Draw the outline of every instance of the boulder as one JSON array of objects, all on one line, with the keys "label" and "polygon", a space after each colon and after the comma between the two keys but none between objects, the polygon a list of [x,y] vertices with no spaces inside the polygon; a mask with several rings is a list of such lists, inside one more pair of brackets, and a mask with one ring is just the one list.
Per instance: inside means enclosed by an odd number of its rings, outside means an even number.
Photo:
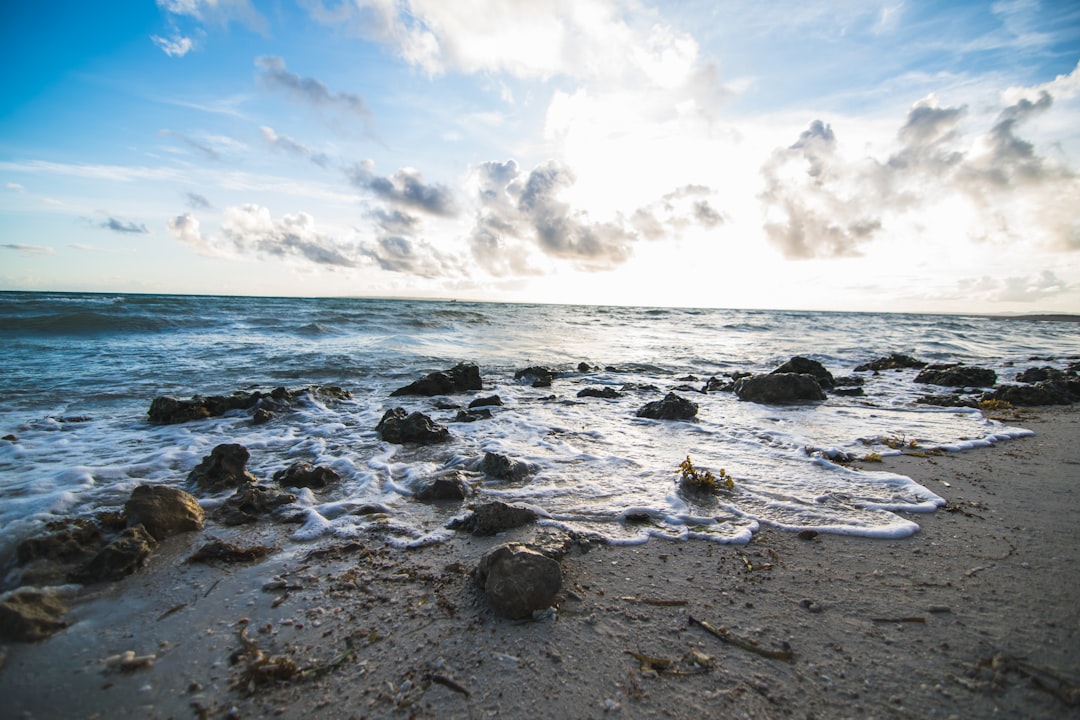
[{"label": "boulder", "polygon": [[1069,384],[1064,382],[1044,381],[1029,385],[1002,385],[983,397],[984,400],[991,399],[1007,402],[1015,406],[1034,406],[1065,405],[1072,404],[1080,395],[1071,391]]},{"label": "boulder", "polygon": [[141,524],[158,542],[168,537],[185,532],[198,531],[203,528],[204,512],[192,495],[180,489],[158,485],[140,485],[134,489],[124,508],[128,526],[133,527]]},{"label": "boulder", "polygon": [[64,519],[49,524],[45,527],[49,532],[40,536],[28,538],[19,543],[16,549],[16,558],[20,566],[39,560],[46,560],[63,563],[86,560],[93,556],[107,543],[100,527],[92,521],[81,519]]},{"label": "boulder", "polygon": [[495,406],[502,406],[503,404],[501,399],[497,394],[492,396],[476,398],[468,404],[468,408],[472,409],[480,407]]},{"label": "boulder", "polygon": [[531,618],[535,612],[547,609],[552,605],[562,583],[562,572],[558,562],[521,544],[511,543],[499,546],[485,556],[473,573],[475,581],[485,594],[492,608],[497,614],[510,619]]},{"label": "boulder", "polygon": [[489,477],[503,480],[516,481],[523,479],[529,475],[533,470],[527,463],[515,460],[499,453],[485,452],[478,469]]},{"label": "boulder", "polygon": [[434,372],[417,381],[393,391],[390,396],[405,396],[410,395],[431,397],[437,395],[444,395],[482,389],[482,382],[478,366],[472,363],[461,363],[446,371]]},{"label": "boulder", "polygon": [[608,399],[616,399],[624,396],[623,394],[608,385],[603,387],[588,387],[581,390],[577,393],[577,397],[594,397]]},{"label": "boulder", "polygon": [[1022,383],[1035,384],[1040,382],[1051,381],[1063,382],[1070,378],[1064,371],[1051,367],[1040,367],[1036,368],[1030,368],[1018,374],[1016,380]]},{"label": "boulder", "polygon": [[826,396],[817,379],[811,374],[780,373],[779,374],[757,375],[742,378],[735,382],[734,391],[740,400],[767,404],[825,400]]},{"label": "boulder", "polygon": [[216,518],[225,525],[232,526],[257,522],[263,516],[269,514],[278,508],[296,501],[296,495],[286,492],[282,492],[268,486],[260,485],[249,485],[240,489],[223,504],[216,514]]},{"label": "boulder", "polygon": [[478,536],[490,536],[535,522],[537,516],[535,512],[527,508],[511,505],[498,501],[494,501],[475,508],[472,513],[464,518],[452,520],[448,525],[449,529],[460,530]]},{"label": "boulder", "polygon": [[414,496],[419,501],[440,501],[444,500],[457,501],[463,500],[471,494],[471,488],[464,475],[459,471],[454,470],[438,474],[422,482],[417,489]]},{"label": "boulder", "polygon": [[539,366],[534,366],[516,372],[514,378],[537,388],[551,386],[554,375],[553,371],[545,367]]},{"label": "boulder", "polygon": [[952,394],[948,395],[927,395],[916,398],[915,403],[941,407],[959,407],[974,408],[978,407],[978,399],[971,395]]},{"label": "boulder", "polygon": [[219,444],[188,474],[187,483],[201,491],[213,493],[257,483],[257,479],[245,468],[250,455],[249,451],[244,446],[237,444]]},{"label": "boulder", "polygon": [[35,642],[44,639],[68,626],[62,619],[67,610],[65,606],[54,594],[36,590],[20,590],[0,603],[0,640],[18,642]]},{"label": "boulder", "polygon": [[70,576],[73,581],[85,584],[118,580],[133,573],[144,565],[157,546],[157,541],[141,524],[128,528],[100,551],[85,565]]},{"label": "boulder", "polygon": [[399,444],[411,443],[426,444],[445,442],[450,438],[447,428],[432,421],[431,417],[419,412],[414,412],[408,415],[403,408],[394,408],[387,411],[376,427],[376,431],[380,433],[384,441]]},{"label": "boulder", "polygon": [[474,422],[492,418],[491,410],[487,408],[478,408],[469,410],[459,410],[452,422]]},{"label": "boulder", "polygon": [[208,563],[221,562],[225,563],[248,562],[259,559],[275,551],[273,547],[262,545],[243,547],[220,540],[214,539],[203,545],[187,559],[187,563]]},{"label": "boulder", "polygon": [[796,356],[774,370],[770,374],[801,374],[812,375],[818,382],[822,389],[827,390],[833,388],[836,384],[833,376],[820,362],[800,356]]},{"label": "boulder", "polygon": [[996,373],[990,369],[958,365],[953,366],[929,366],[917,375],[914,380],[916,383],[929,384],[951,387],[992,387],[997,381]]},{"label": "boulder", "polygon": [[287,468],[274,474],[273,480],[282,486],[321,490],[340,481],[340,475],[331,468],[324,466],[315,466],[307,462],[299,461],[294,463]]},{"label": "boulder", "polygon": [[637,411],[636,416],[646,418],[662,420],[690,420],[697,416],[698,405],[670,391],[662,400],[649,402]]},{"label": "boulder", "polygon": [[855,371],[859,372],[870,371],[879,372],[885,370],[908,369],[922,369],[926,367],[927,363],[901,353],[892,353],[888,356],[879,358],[856,367]]}]

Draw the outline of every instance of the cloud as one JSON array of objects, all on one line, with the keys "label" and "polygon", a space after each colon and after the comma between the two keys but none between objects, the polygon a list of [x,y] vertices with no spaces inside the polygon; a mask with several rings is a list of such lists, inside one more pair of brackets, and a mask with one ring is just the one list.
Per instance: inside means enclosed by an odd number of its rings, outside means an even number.
[{"label": "cloud", "polygon": [[8,243],[6,244],[0,244],[0,248],[18,252],[25,254],[38,255],[49,255],[54,254],[54,249],[50,247],[32,245]]},{"label": "cloud", "polygon": [[13,182],[9,182],[4,186],[8,189],[17,192],[23,192],[25,189],[21,184]]},{"label": "cloud", "polygon": [[635,229],[648,240],[660,240],[681,232],[695,224],[705,229],[711,229],[726,222],[724,214],[714,208],[709,199],[715,194],[710,188],[699,185],[686,185],[666,194],[659,200],[639,208],[632,213],[631,222]]},{"label": "cloud", "polygon": [[193,49],[193,44],[192,39],[174,32],[172,38],[166,38],[156,35],[151,35],[151,40],[170,57],[182,57]]},{"label": "cloud", "polygon": [[365,101],[360,96],[345,92],[334,93],[322,82],[314,78],[304,77],[287,70],[284,59],[277,56],[262,56],[255,59],[255,65],[263,71],[263,80],[269,87],[283,90],[302,102],[316,107],[338,109],[354,114],[366,120],[370,119],[371,113]]},{"label": "cloud", "polygon": [[320,266],[352,268],[356,265],[351,248],[336,241],[333,237],[319,232],[311,215],[304,212],[285,215],[279,219],[274,219],[267,208],[253,204],[246,204],[238,207],[229,207],[224,211],[221,226],[223,238],[230,243],[238,253],[283,258],[300,258]]},{"label": "cloud", "polygon": [[198,254],[210,257],[221,257],[227,255],[212,242],[210,238],[203,237],[200,222],[192,213],[185,213],[170,219],[167,223],[167,229],[174,238],[195,250]]},{"label": "cloud", "polygon": [[99,227],[123,234],[149,234],[150,231],[145,224],[138,224],[132,221],[125,222],[114,217],[111,217],[99,224]]},{"label": "cloud", "polygon": [[326,168],[330,165],[330,159],[326,154],[316,151],[297,141],[287,136],[279,135],[271,128],[266,126],[261,126],[260,131],[265,141],[273,148],[308,160],[321,167]]},{"label": "cloud", "polygon": [[401,273],[429,278],[466,275],[463,265],[453,256],[438,250],[426,241],[395,235],[384,235],[371,242],[361,243],[360,253],[372,260],[383,270],[390,272]]},{"label": "cloud", "polygon": [[985,276],[975,279],[963,279],[959,284],[960,294],[968,298],[976,297],[988,302],[1002,302],[1025,303],[1041,302],[1053,297],[1070,292],[1073,288],[1050,270],[1045,270],[1035,276],[1014,276],[1001,279]]},{"label": "cloud", "polygon": [[236,22],[264,36],[269,36],[269,23],[255,8],[250,0],[157,0],[158,7],[175,21],[176,18],[189,18],[201,23],[225,26],[232,22]]},{"label": "cloud", "polygon": [[412,168],[403,168],[390,177],[378,176],[374,174],[374,163],[368,160],[348,168],[346,173],[352,185],[366,191],[396,206],[417,210],[436,216],[451,217],[458,214],[451,190],[442,184],[426,184],[420,172]]},{"label": "cloud", "polygon": [[376,209],[371,214],[380,229],[387,233],[391,234],[414,235],[420,229],[420,217],[397,210]]},{"label": "cloud", "polygon": [[185,194],[186,204],[189,208],[196,210],[204,209],[208,209],[212,207],[210,201],[204,196],[197,193],[189,192]]}]

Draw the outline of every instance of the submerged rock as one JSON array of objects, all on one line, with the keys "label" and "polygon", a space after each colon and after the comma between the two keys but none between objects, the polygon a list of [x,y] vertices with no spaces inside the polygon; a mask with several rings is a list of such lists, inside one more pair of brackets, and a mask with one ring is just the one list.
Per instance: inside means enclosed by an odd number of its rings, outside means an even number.
[{"label": "submerged rock", "polygon": [[855,371],[859,372],[870,371],[879,372],[885,370],[908,369],[921,369],[926,367],[927,363],[910,356],[899,353],[892,353],[888,356],[879,358],[856,367]]},{"label": "submerged rock", "polygon": [[84,566],[70,575],[73,581],[86,584],[119,580],[133,573],[144,565],[157,546],[157,541],[141,524],[125,529],[120,535],[107,545]]},{"label": "submerged rock", "polygon": [[473,409],[481,407],[498,406],[504,405],[501,399],[497,394],[492,396],[476,398],[468,404],[468,409]]},{"label": "submerged rock", "polygon": [[414,497],[421,501],[439,501],[444,500],[459,501],[463,500],[471,494],[471,488],[462,472],[455,470],[451,470],[437,475],[424,481],[417,489]]},{"label": "submerged rock", "polygon": [[284,505],[290,504],[296,501],[296,495],[286,492],[282,492],[268,486],[260,485],[250,485],[240,489],[223,504],[216,514],[216,518],[224,524],[232,526],[257,522],[262,516],[267,515]]},{"label": "submerged rock", "polygon": [[220,540],[215,539],[206,543],[188,558],[186,562],[191,563],[199,562],[203,563],[222,562],[229,563],[254,561],[274,552],[276,548],[263,545],[258,545],[243,547]]},{"label": "submerged rock", "polygon": [[[189,399],[180,399],[170,396],[159,396],[153,400],[148,411],[148,421],[155,424],[174,424],[211,417],[217,417],[234,410],[247,410],[261,404],[268,404],[272,406],[282,406],[292,404],[305,395],[313,395],[317,397],[334,400],[341,400],[351,398],[351,393],[335,386],[313,386],[292,390],[282,387],[276,388],[268,393],[260,391],[248,392],[238,391],[226,396],[205,396],[196,395]],[[256,415],[255,422],[264,422],[269,419],[266,415],[260,416]]]},{"label": "submerged rock", "polygon": [[482,382],[478,366],[472,363],[460,363],[454,367],[445,371],[434,372],[417,381],[393,391],[390,396],[404,396],[409,395],[426,396],[445,395],[482,389]]},{"label": "submerged rock", "polygon": [[768,404],[809,401],[823,401],[827,398],[816,377],[808,374],[778,373],[765,375],[754,375],[740,379],[735,383],[734,392],[740,400]]},{"label": "submerged rock", "polygon": [[551,387],[554,376],[553,371],[545,367],[539,366],[534,366],[515,372],[514,379],[523,381],[535,388],[547,387]]},{"label": "submerged rock", "polygon": [[490,536],[535,522],[537,515],[534,511],[524,507],[509,505],[499,501],[494,501],[475,508],[472,513],[464,518],[452,520],[448,525],[449,529],[459,530],[479,536]]},{"label": "submerged rock", "polygon": [[499,453],[486,452],[479,465],[479,470],[487,476],[502,480],[515,481],[521,480],[528,476],[533,470],[529,464],[515,460]]},{"label": "submerged rock", "polygon": [[134,489],[124,508],[127,524],[131,527],[142,525],[155,540],[160,541],[170,536],[186,532],[198,531],[203,528],[204,512],[192,495],[180,489],[158,485],[140,485]]},{"label": "submerged rock", "polygon": [[926,368],[915,377],[914,382],[924,384],[931,384],[952,387],[992,387],[997,381],[996,373],[990,369],[957,365],[955,366],[931,366]]},{"label": "submerged rock", "polygon": [[331,468],[324,466],[315,466],[307,462],[299,461],[294,463],[287,468],[274,474],[273,480],[282,486],[321,490],[340,481],[340,475]]},{"label": "submerged rock", "polygon": [[34,642],[42,640],[70,625],[62,619],[68,608],[53,594],[36,590],[19,590],[0,603],[0,640],[18,642]]},{"label": "submerged rock", "polygon": [[670,391],[662,400],[650,402],[637,411],[636,416],[645,418],[663,420],[690,420],[697,416],[698,405]]},{"label": "submerged rock", "polygon": [[602,387],[588,387],[581,390],[577,393],[577,397],[594,397],[608,399],[615,399],[623,397],[622,393],[609,386]]},{"label": "submerged rock", "polygon": [[544,610],[552,605],[562,583],[562,572],[558,562],[521,544],[512,543],[499,546],[485,556],[473,573],[475,581],[485,594],[493,610],[504,617],[511,619],[531,618],[534,612]]},{"label": "submerged rock", "polygon": [[187,482],[202,492],[214,493],[247,485],[255,484],[258,480],[245,468],[250,454],[245,446],[237,444],[219,444],[188,475]]},{"label": "submerged rock", "polygon": [[408,414],[404,409],[399,407],[387,411],[376,427],[376,431],[380,433],[384,441],[399,444],[411,443],[428,444],[444,442],[450,439],[449,432],[447,428],[434,422],[429,416],[419,412]]},{"label": "submerged rock", "polygon": [[490,409],[482,407],[468,410],[459,410],[456,415],[453,421],[460,423],[464,422],[469,423],[492,418],[492,413]]},{"label": "submerged rock", "polygon": [[833,376],[820,362],[800,356],[795,356],[769,374],[803,374],[813,376],[818,382],[822,389],[827,390],[832,389],[836,384]]}]

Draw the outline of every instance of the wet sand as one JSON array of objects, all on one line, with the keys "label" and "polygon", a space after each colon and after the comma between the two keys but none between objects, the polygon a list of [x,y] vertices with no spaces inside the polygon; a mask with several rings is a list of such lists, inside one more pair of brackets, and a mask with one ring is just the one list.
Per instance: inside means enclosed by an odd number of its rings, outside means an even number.
[{"label": "wet sand", "polygon": [[[266,524],[238,532],[213,527],[164,542],[145,569],[119,582],[79,591],[68,616],[71,627],[38,644],[7,644],[0,674],[0,716],[16,718],[308,718],[419,717],[460,718],[729,717],[774,718],[1076,717],[1080,710],[1080,427],[1077,408],[1018,412],[1002,419],[1037,433],[990,448],[950,454],[888,458],[875,468],[907,474],[949,501],[936,513],[912,515],[922,530],[906,540],[876,540],[825,534],[809,539],[764,527],[747,546],[653,540],[641,546],[573,545],[561,561],[564,579],[556,613],[538,621],[514,622],[494,616],[468,574],[485,551],[505,541],[553,540],[553,531],[527,527],[498,538],[459,537],[441,545],[408,551],[391,549],[379,539],[324,540],[245,565],[201,565],[182,562],[208,538],[295,547],[285,539],[292,527]],[[108,664],[125,650],[153,663],[124,671]],[[723,639],[690,618],[717,629]]]}]

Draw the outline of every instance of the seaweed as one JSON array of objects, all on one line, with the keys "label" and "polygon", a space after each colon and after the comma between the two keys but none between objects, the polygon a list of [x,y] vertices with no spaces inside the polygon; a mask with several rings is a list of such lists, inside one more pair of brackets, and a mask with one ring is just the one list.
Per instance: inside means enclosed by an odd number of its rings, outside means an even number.
[{"label": "seaweed", "polygon": [[681,488],[698,491],[714,493],[722,490],[730,492],[734,489],[734,480],[722,467],[716,476],[709,470],[702,470],[695,468],[689,454],[679,467],[680,472],[678,482]]}]

